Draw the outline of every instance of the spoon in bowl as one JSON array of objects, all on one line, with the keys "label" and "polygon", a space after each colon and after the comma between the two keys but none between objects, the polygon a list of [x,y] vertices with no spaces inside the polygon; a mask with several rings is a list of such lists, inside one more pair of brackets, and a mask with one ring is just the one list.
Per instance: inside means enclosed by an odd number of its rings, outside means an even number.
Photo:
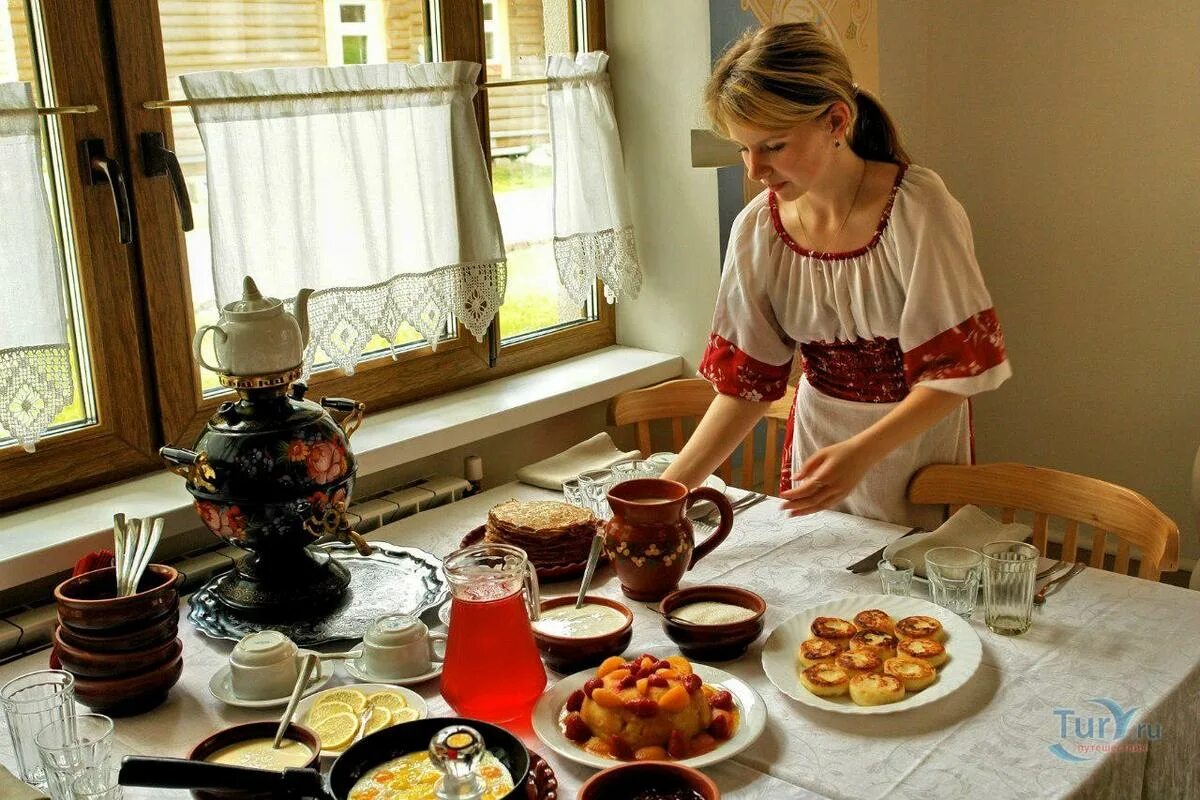
[{"label": "spoon in bowl", "polygon": [[586,593],[590,587],[603,547],[604,539],[604,533],[596,533],[592,541],[590,552],[574,607],[578,609],[582,607]]}]

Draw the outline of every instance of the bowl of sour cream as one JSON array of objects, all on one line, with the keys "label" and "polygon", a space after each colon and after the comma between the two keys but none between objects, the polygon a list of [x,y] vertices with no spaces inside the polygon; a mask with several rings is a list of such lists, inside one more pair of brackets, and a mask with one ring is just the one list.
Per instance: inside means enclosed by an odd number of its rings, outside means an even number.
[{"label": "bowl of sour cream", "polygon": [[539,619],[531,623],[535,641],[547,666],[561,674],[568,674],[600,664],[605,658],[623,653],[632,639],[633,613],[619,601],[586,594],[582,607],[575,609],[575,599],[573,595],[544,600],[541,605]]},{"label": "bowl of sour cream", "polygon": [[690,659],[707,662],[732,660],[741,656],[763,631],[766,602],[756,593],[739,587],[720,585],[701,585],[677,590],[664,597],[658,606],[662,615],[664,632],[680,647],[682,653]]}]

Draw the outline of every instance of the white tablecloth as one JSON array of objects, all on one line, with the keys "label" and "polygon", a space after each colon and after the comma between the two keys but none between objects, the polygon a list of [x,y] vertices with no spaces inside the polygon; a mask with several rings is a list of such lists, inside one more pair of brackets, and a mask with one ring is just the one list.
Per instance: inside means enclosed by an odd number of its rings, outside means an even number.
[{"label": "white tablecloth", "polygon": [[[750,682],[768,702],[767,730],[752,747],[730,761],[706,770],[718,783],[726,800],[784,800],[792,798],[1049,798],[1200,798],[1200,593],[1088,568],[1035,612],[1034,627],[1024,636],[1008,638],[991,634],[981,622],[981,611],[972,622],[983,642],[983,665],[969,683],[949,696],[921,709],[882,716],[845,716],[804,707],[779,693],[763,674],[759,660],[761,644],[776,625],[804,608],[846,595],[879,592],[877,575],[853,576],[843,568],[901,534],[904,528],[831,512],[788,520],[771,499],[738,515],[732,536],[685,577],[685,584],[726,583],[753,589],[767,600],[766,632],[742,660],[720,667]],[[116,720],[118,752],[180,756],[215,728],[271,716],[221,704],[208,693],[208,679],[225,661],[232,643],[206,639],[185,622],[180,629],[185,645],[185,672],[165,704],[141,716]],[[388,525],[369,537],[422,548],[442,557],[502,499],[551,497],[552,492],[511,483],[469,499]],[[550,760],[566,799],[594,772],[554,755],[526,730],[524,741]],[[631,601],[636,618],[632,651],[669,643],[654,613]],[[45,651],[0,667],[0,682],[46,665]],[[620,598],[619,586],[610,568],[598,572],[593,591]],[[414,688],[429,700],[432,714],[449,713],[434,681]],[[1116,702],[1118,713],[1131,712],[1123,737],[1114,741],[1112,713],[1095,700]],[[185,792],[126,788],[128,798],[187,797]],[[11,741],[0,736],[0,761],[13,768]],[[544,594],[572,592],[578,583],[547,584]],[[1067,761],[1051,750],[1056,745],[1082,761]],[[355,682],[340,669],[330,685]]]}]

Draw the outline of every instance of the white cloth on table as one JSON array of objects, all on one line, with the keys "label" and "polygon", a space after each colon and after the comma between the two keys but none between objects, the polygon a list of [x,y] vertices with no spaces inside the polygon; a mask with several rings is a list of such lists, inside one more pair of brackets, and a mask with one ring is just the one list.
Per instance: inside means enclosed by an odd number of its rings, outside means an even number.
[{"label": "white cloth on table", "polygon": [[[916,165],[899,168],[890,200],[871,243],[851,253],[814,253],[796,244],[782,226],[773,194],[765,191],[749,203],[733,223],[709,344],[699,371],[722,393],[762,402],[783,397],[795,350],[804,354],[807,377],[798,388],[789,447],[785,448],[782,490],[795,485],[790,476],[817,450],[845,440],[884,417],[911,389],[920,386],[966,396],[997,387],[1011,374],[998,321],[975,257],[969,220],[934,171]],[[925,527],[936,522],[936,511],[908,503],[905,486],[915,470],[931,462],[968,463],[972,456],[969,408],[965,405],[884,459],[837,508],[855,515]],[[832,368],[825,375],[846,381],[841,386],[813,386],[813,369]]]},{"label": "white cloth on table", "polygon": [[615,445],[607,432],[602,432],[554,456],[524,467],[516,472],[516,478],[524,483],[557,491],[561,490],[564,481],[571,479],[586,471],[606,468],[620,462],[642,457],[640,450],[620,451]]}]

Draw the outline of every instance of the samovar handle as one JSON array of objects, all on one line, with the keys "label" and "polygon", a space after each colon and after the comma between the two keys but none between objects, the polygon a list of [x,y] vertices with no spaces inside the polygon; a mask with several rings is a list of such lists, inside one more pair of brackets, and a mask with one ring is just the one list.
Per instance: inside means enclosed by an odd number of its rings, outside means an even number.
[{"label": "samovar handle", "polygon": [[347,398],[333,397],[326,397],[321,399],[320,403],[322,407],[348,414],[337,423],[348,440],[362,423],[365,412],[365,403]]}]

